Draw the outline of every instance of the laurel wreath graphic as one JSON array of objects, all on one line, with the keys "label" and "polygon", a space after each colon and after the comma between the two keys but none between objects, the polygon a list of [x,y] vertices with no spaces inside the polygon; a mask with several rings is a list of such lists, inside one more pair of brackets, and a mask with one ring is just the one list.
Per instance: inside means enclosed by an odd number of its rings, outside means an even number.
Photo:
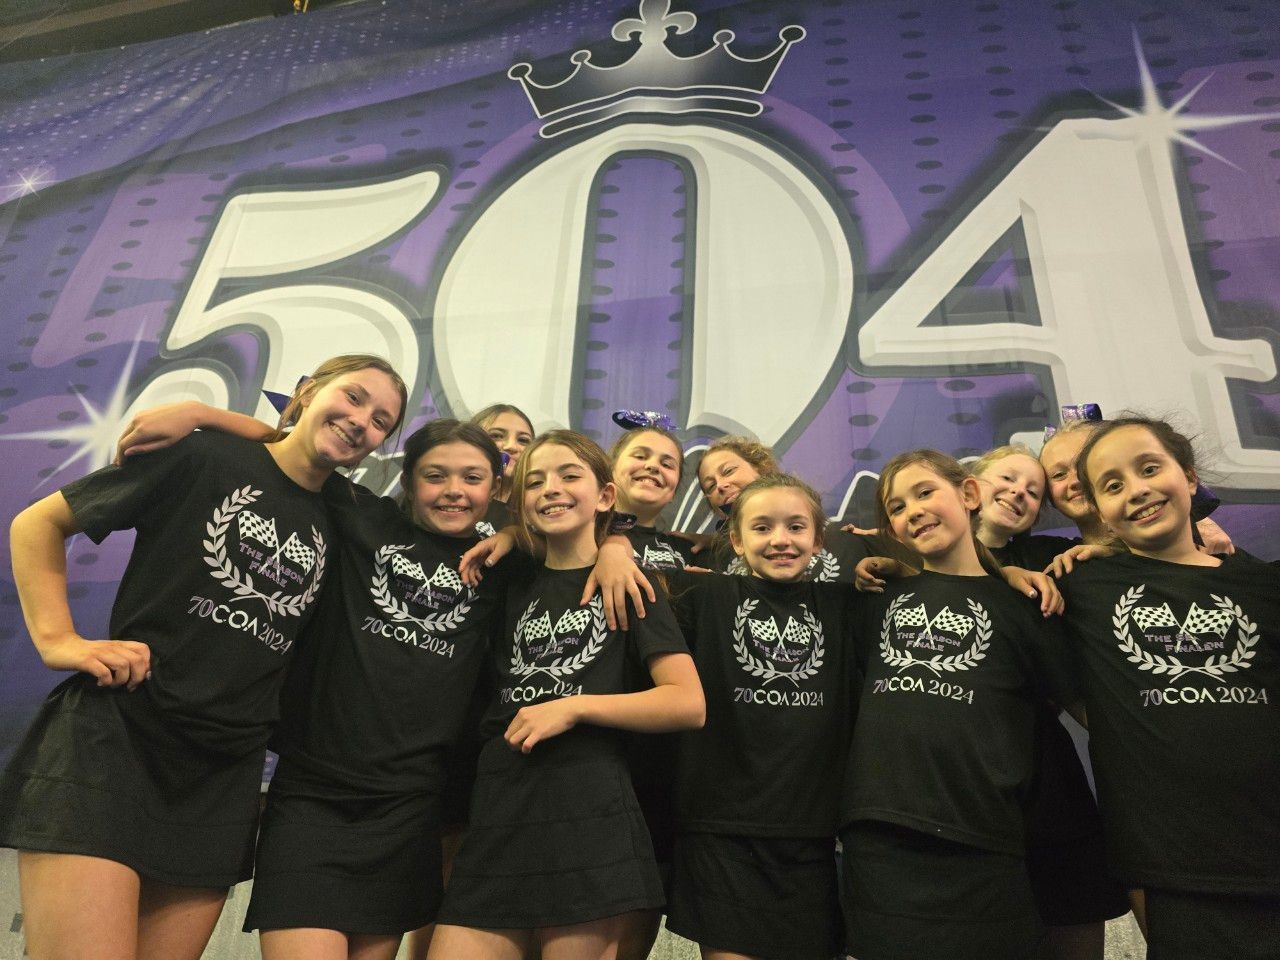
[{"label": "laurel wreath graphic", "polygon": [[325,561],[325,540],[313,525],[311,532],[316,551],[316,560],[310,584],[302,594],[290,595],[279,589],[267,595],[256,588],[251,574],[241,572],[228,557],[225,544],[227,530],[232,520],[241,510],[257,501],[263,493],[249,485],[232,492],[213,513],[212,521],[206,524],[207,538],[201,544],[208,553],[203,559],[212,568],[211,575],[240,599],[259,599],[267,606],[269,614],[297,616],[302,614],[316,593],[322,581]]},{"label": "laurel wreath graphic", "polygon": [[1190,665],[1173,655],[1165,656],[1148,652],[1139,646],[1130,635],[1128,621],[1131,610],[1143,596],[1146,584],[1133,587],[1124,593],[1114,608],[1113,621],[1114,635],[1120,641],[1119,647],[1127,656],[1128,661],[1137,665],[1140,669],[1156,675],[1168,674],[1171,681],[1191,672],[1219,679],[1225,674],[1251,667],[1250,661],[1256,656],[1257,627],[1245,614],[1243,610],[1226,596],[1209,595],[1217,609],[1231,613],[1238,624],[1237,643],[1230,655],[1210,656],[1203,665]]},{"label": "laurel wreath graphic", "polygon": [[823,628],[805,604],[800,604],[804,621],[813,638],[809,656],[793,671],[779,671],[768,663],[755,657],[747,646],[743,629],[746,621],[758,604],[758,600],[746,599],[738,606],[733,631],[733,647],[739,661],[748,674],[754,677],[763,677],[766,685],[774,680],[783,679],[791,680],[798,688],[800,681],[815,676],[823,664],[825,653]]},{"label": "laurel wreath graphic", "polygon": [[447,610],[419,618],[412,615],[407,604],[396,599],[390,592],[386,564],[391,556],[411,549],[411,545],[386,545],[375,553],[375,571],[371,583],[370,595],[382,611],[396,621],[413,623],[427,632],[435,634],[451,631],[462,625],[475,597],[474,591],[467,586],[455,605]]},{"label": "laurel wreath graphic", "polygon": [[882,658],[887,665],[897,668],[899,673],[912,666],[919,665],[940,676],[942,672],[958,672],[968,670],[985,658],[992,632],[990,619],[982,605],[971,599],[966,600],[975,621],[975,639],[968,649],[962,653],[944,657],[937,655],[927,660],[914,657],[909,651],[896,649],[892,644],[891,624],[896,610],[912,597],[914,593],[906,593],[895,599],[886,612],[882,625],[880,649]]},{"label": "laurel wreath graphic", "polygon": [[521,644],[525,626],[532,615],[539,599],[532,601],[518,620],[515,629],[511,665],[514,676],[528,676],[538,673],[544,673],[554,678],[558,678],[572,675],[592,661],[602,650],[608,637],[608,629],[603,610],[603,599],[597,593],[588,604],[592,614],[592,633],[587,645],[576,655],[569,659],[557,659],[545,667],[524,662]]},{"label": "laurel wreath graphic", "polygon": [[833,582],[838,579],[840,572],[840,565],[834,554],[824,549],[813,557],[808,572],[810,579],[819,582]]}]

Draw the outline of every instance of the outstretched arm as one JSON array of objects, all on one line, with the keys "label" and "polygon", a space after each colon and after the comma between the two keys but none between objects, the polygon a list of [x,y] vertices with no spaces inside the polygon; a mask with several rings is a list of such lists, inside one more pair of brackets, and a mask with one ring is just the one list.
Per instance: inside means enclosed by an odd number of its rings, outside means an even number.
[{"label": "outstretched arm", "polygon": [[254,440],[264,440],[274,432],[274,428],[250,416],[207,405],[197,401],[180,401],[143,410],[133,417],[118,442],[115,461],[118,465],[126,457],[165,448],[200,428],[208,428]]},{"label": "outstretched arm", "polygon": [[54,670],[77,670],[92,674],[100,686],[125,686],[132,691],[147,677],[150,669],[150,651],[146,644],[130,641],[90,641],[79,635],[72,620],[67,594],[65,539],[79,530],[69,505],[61,492],[57,492],[28,507],[13,520],[10,531],[13,574],[24,616],[31,638],[45,665]]}]

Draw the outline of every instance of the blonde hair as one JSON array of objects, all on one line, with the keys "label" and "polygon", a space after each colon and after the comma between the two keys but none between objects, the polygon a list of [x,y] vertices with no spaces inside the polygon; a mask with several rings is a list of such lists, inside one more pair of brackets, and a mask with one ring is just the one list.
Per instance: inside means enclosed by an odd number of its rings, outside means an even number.
[{"label": "blonde hair", "polygon": [[702,455],[702,460],[714,453],[725,451],[734,453],[753,467],[761,476],[780,473],[780,467],[770,448],[758,441],[742,436],[725,436],[713,442]]},{"label": "blonde hair", "polygon": [[[545,538],[533,528],[524,503],[524,493],[533,453],[544,446],[557,445],[567,448],[591,471],[601,489],[612,483],[612,471],[609,459],[598,443],[583,435],[570,430],[553,430],[538,436],[522,453],[517,463],[512,485],[512,507],[517,539],[526,550],[536,555],[545,553]],[[598,546],[607,535],[615,510],[611,507],[607,510],[596,514],[594,530],[595,541]]]},{"label": "blonde hair", "polygon": [[969,466],[970,473],[976,477],[981,477],[993,464],[1010,456],[1025,456],[1039,464],[1038,458],[1030,448],[1022,444],[1015,443],[1000,446],[986,452]]},{"label": "blonde hair", "polygon": [[[899,454],[891,459],[881,472],[876,491],[876,503],[877,521],[880,529],[894,538],[887,508],[887,504],[894,480],[898,474],[908,467],[916,465],[922,466],[959,491],[966,479],[972,479],[972,474],[956,459],[938,451],[930,449],[919,449]],[[971,535],[979,561],[986,572],[997,577],[1001,576],[1001,566],[988,549],[977,537],[973,529],[974,517],[971,511]]]},{"label": "blonde hair", "polygon": [[305,407],[304,402],[321,389],[340,376],[366,369],[374,369],[384,373],[390,378],[399,395],[400,409],[393,424],[386,432],[388,437],[397,430],[403,421],[407,411],[408,401],[408,391],[404,381],[386,359],[375,355],[359,354],[348,354],[333,357],[321,363],[311,375],[298,384],[281,414],[276,430],[266,439],[267,443],[278,442],[288,435],[288,430],[298,422]]}]

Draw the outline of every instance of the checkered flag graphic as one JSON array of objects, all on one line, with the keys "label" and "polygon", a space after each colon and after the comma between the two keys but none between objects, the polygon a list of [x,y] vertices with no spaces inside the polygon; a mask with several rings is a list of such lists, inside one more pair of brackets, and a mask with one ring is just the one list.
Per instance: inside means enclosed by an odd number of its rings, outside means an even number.
[{"label": "checkered flag graphic", "polygon": [[425,583],[427,579],[424,569],[417,563],[400,554],[393,554],[391,558],[391,566],[394,573],[403,577]]},{"label": "checkered flag graphic", "polygon": [[309,574],[315,563],[316,555],[315,551],[303,544],[296,534],[291,533],[289,537],[277,553],[277,558],[280,552],[297,566]]},{"label": "checkered flag graphic", "polygon": [[441,563],[427,582],[432,585],[444,587],[459,593],[463,588],[463,584],[457,571]]},{"label": "checkered flag graphic", "polygon": [[944,607],[942,611],[937,615],[929,625],[931,631],[944,631],[960,637],[966,636],[973,628],[975,622],[972,618],[950,611],[949,607]]},{"label": "checkered flag graphic", "polygon": [[558,635],[572,634],[583,635],[590,621],[590,611],[584,610],[570,611],[566,610],[561,616],[555,625],[554,632]]},{"label": "checkered flag graphic", "polygon": [[656,547],[645,545],[643,556],[640,563],[641,566],[652,565],[661,566],[678,565],[675,553],[670,547],[664,545]]},{"label": "checkered flag graphic", "polygon": [[524,626],[524,640],[539,640],[548,637],[551,633],[551,626],[549,616],[546,612],[537,620],[526,622]]},{"label": "checkered flag graphic", "polygon": [[928,621],[926,607],[922,604],[913,608],[904,608],[897,611],[894,615],[894,622],[896,627],[925,626]]},{"label": "checkered flag graphic", "polygon": [[747,619],[747,622],[752,635],[755,639],[763,644],[780,642],[780,636],[775,621],[771,618],[766,620]]},{"label": "checkered flag graphic", "polygon": [[1235,619],[1230,611],[1214,609],[1206,610],[1193,603],[1186,619],[1181,628],[1183,633],[1200,635],[1212,633],[1220,637],[1224,637]]},{"label": "checkered flag graphic", "polygon": [[274,518],[267,519],[245,508],[237,516],[237,523],[240,539],[251,539],[261,543],[270,548],[276,548],[278,544],[277,532]]},{"label": "checkered flag graphic", "polygon": [[1145,633],[1156,627],[1169,627],[1177,629],[1181,626],[1173,614],[1168,604],[1164,603],[1159,607],[1136,607],[1131,616],[1141,630]]},{"label": "checkered flag graphic", "polygon": [[794,645],[803,646],[808,646],[811,639],[811,633],[807,626],[789,617],[782,635],[783,640]]}]

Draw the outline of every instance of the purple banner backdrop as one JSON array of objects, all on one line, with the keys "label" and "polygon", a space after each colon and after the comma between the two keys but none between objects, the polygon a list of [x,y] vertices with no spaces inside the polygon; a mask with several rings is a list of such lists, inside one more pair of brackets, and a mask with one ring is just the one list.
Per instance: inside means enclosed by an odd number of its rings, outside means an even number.
[{"label": "purple banner backdrop", "polygon": [[[324,355],[370,348],[394,358],[413,385],[413,425],[503,399],[532,409],[539,426],[570,425],[611,441],[610,411],[623,405],[671,411],[692,451],[726,430],[755,432],[824,492],[830,513],[867,522],[875,473],[898,450],[929,444],[967,457],[1012,437],[1034,438],[1067,401],[1174,411],[1205,439],[1225,504],[1217,517],[1241,545],[1269,559],[1280,532],[1280,401],[1274,356],[1280,318],[1280,26],[1266,2],[876,0],[774,3],[578,0],[499,15],[466,31],[448,3],[367,3],[100,53],[0,69],[0,352],[0,496],[5,516],[105,461],[131,409],[190,394],[260,414],[259,389],[286,389]],[[0,752],[56,678],[37,663],[8,576],[0,586]],[[87,635],[100,635],[130,538],[117,535],[100,548],[80,538],[68,550],[76,620]],[[697,529],[709,518],[687,487],[672,521]],[[397,466],[389,454],[360,475],[384,489]]]}]

